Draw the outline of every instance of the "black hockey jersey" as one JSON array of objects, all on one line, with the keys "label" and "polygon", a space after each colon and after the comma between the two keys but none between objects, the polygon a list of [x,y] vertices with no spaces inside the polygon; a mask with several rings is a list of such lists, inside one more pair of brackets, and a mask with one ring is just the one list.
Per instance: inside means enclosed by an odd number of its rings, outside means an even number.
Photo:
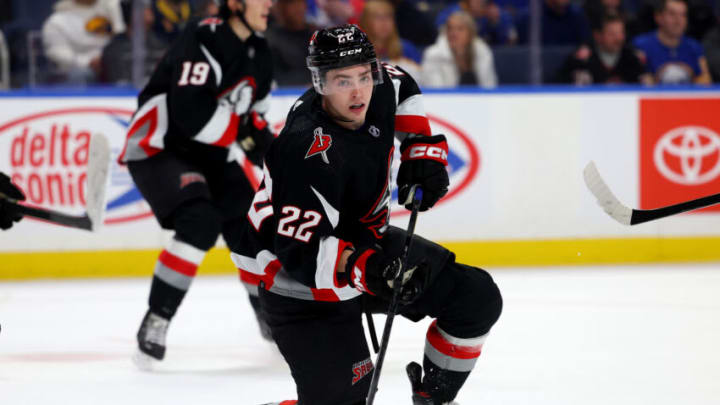
[{"label": "black hockey jersey", "polygon": [[321,98],[312,88],[298,99],[288,115],[285,127],[265,157],[264,178],[248,213],[248,225],[242,243],[231,247],[233,259],[244,281],[262,286],[272,292],[301,299],[327,301],[347,300],[359,296],[360,292],[336,279],[336,267],[341,253],[349,245],[359,248],[374,245],[388,229],[391,193],[391,172],[395,136],[402,137],[408,133],[430,135],[430,127],[424,112],[419,88],[411,77],[397,68],[384,65],[384,82],[375,87],[364,125],[355,131],[338,126],[320,107]]},{"label": "black hockey jersey", "polygon": [[129,126],[125,147],[119,158],[120,162],[146,159],[164,149],[173,149],[181,151],[214,151],[226,156],[229,148],[234,153],[240,150],[234,142],[245,120],[244,116],[252,111],[262,114],[269,108],[269,95],[272,77],[272,63],[270,51],[266,40],[254,34],[243,42],[222,19],[212,17],[191,23],[173,44],[156,68],[148,83],[138,96],[138,107]]}]

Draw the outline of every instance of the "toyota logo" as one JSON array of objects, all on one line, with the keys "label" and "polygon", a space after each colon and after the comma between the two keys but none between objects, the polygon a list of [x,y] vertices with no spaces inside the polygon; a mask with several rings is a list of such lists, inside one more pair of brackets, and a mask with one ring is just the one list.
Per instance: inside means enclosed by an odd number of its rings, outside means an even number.
[{"label": "toyota logo", "polygon": [[697,126],[686,126],[673,129],[659,138],[654,150],[654,163],[659,172],[667,179],[675,183],[686,185],[700,185],[714,180],[720,173],[720,135],[708,128]]}]

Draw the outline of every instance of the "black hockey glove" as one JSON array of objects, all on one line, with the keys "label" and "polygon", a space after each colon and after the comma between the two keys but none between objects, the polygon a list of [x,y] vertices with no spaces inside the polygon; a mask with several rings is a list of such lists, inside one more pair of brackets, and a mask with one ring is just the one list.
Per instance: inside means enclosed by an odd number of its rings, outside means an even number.
[{"label": "black hockey glove", "polygon": [[236,141],[244,152],[247,158],[255,165],[261,167],[263,166],[263,159],[270,146],[274,136],[268,127],[268,123],[261,115],[254,111],[252,111],[243,117],[244,122],[239,130],[238,137]]},{"label": "black hockey glove", "polygon": [[25,196],[19,188],[18,188],[11,182],[9,177],[2,173],[0,173],[0,193],[4,194],[0,198],[0,229],[6,230],[12,227],[13,222],[18,222],[22,217],[22,215],[14,211],[6,198],[18,201],[22,201],[25,200]]},{"label": "black hockey glove", "polygon": [[[401,259],[397,257],[390,257],[384,254],[380,247],[356,250],[348,259],[345,270],[345,274],[350,285],[362,292],[380,297],[389,301],[392,297],[393,291],[393,281],[395,277],[402,269]],[[404,274],[399,299],[400,305],[407,305],[416,300],[423,293],[429,274],[427,264],[423,262],[409,268]]]},{"label": "black hockey glove", "polygon": [[419,210],[425,211],[435,205],[435,203],[447,193],[449,184],[449,177],[446,169],[448,152],[448,146],[444,135],[436,135],[432,136],[408,136],[400,145],[401,161],[397,179],[399,196],[399,200],[408,210],[412,209],[412,202],[407,200],[411,186],[418,183],[423,191],[423,197]]}]

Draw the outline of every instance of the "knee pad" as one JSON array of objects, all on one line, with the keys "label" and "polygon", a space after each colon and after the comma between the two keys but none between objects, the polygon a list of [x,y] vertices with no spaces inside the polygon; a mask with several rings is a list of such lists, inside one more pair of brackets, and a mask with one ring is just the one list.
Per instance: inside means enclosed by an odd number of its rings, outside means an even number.
[{"label": "knee pad", "polygon": [[176,234],[176,238],[197,248],[206,251],[214,246],[221,231],[222,225],[222,216],[218,209],[208,200],[202,199],[196,199],[187,202],[178,207],[174,215],[173,221]]},{"label": "knee pad", "polygon": [[489,273],[479,268],[457,263],[451,263],[452,271],[456,272],[458,278],[453,293],[454,298],[451,305],[455,322],[451,325],[447,325],[447,332],[454,336],[466,338],[476,337],[487,334],[499,318],[502,311],[503,301],[499,290]]}]

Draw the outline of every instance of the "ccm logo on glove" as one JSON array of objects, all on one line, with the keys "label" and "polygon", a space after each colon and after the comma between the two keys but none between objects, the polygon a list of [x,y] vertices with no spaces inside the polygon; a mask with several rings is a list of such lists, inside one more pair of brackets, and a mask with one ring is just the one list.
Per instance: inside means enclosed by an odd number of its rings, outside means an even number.
[{"label": "ccm logo on glove", "polygon": [[402,160],[431,159],[447,165],[448,150],[446,144],[435,145],[419,144],[421,145],[416,145],[406,150],[406,156],[402,156]]}]

